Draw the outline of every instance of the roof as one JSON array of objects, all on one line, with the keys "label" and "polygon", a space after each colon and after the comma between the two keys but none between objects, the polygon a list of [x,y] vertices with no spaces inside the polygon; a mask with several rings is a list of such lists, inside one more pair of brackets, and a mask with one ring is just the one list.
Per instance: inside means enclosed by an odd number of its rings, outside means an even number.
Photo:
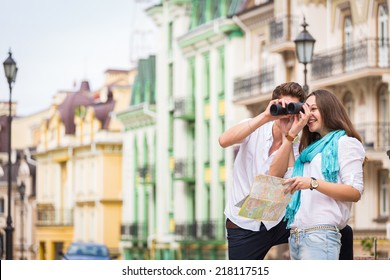
[{"label": "roof", "polygon": [[75,128],[74,117],[75,109],[80,106],[88,106],[94,104],[94,99],[90,95],[90,89],[88,81],[83,81],[80,86],[80,90],[72,94],[69,94],[61,104],[60,104],[58,109],[61,117],[62,122],[64,123],[65,129],[65,134],[75,134]]},{"label": "roof", "polygon": [[105,103],[101,103],[95,104],[92,106],[94,110],[96,119],[97,119],[101,122],[102,128],[103,129],[108,129],[111,118],[111,114],[110,113],[114,110],[115,104],[115,100],[113,99],[113,95],[111,91],[110,90],[107,97],[107,101]]}]

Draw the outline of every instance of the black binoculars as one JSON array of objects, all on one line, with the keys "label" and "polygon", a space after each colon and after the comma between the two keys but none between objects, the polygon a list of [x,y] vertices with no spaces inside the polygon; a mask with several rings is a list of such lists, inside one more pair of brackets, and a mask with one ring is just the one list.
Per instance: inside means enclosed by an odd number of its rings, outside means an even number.
[{"label": "black binoculars", "polygon": [[276,116],[280,115],[297,114],[301,111],[303,112],[303,104],[305,103],[295,102],[297,103],[290,102],[284,109],[281,104],[275,104],[271,105],[270,110],[271,115]]}]

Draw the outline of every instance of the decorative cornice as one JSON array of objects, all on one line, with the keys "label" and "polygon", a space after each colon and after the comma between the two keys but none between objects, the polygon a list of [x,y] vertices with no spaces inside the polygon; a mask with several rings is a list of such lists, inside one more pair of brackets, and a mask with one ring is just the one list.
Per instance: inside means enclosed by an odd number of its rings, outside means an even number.
[{"label": "decorative cornice", "polygon": [[206,44],[206,45],[216,41],[218,41],[230,35],[230,34],[238,31],[241,32],[241,30],[238,25],[236,25],[232,19],[221,18],[200,26],[192,30],[178,39],[178,43],[180,48],[184,50],[193,48],[197,49]]},{"label": "decorative cornice", "polygon": [[153,125],[156,123],[156,109],[154,104],[141,103],[143,104],[134,105],[123,111],[119,112],[115,114],[116,118],[124,124],[125,130],[130,130],[134,129],[141,128]]}]

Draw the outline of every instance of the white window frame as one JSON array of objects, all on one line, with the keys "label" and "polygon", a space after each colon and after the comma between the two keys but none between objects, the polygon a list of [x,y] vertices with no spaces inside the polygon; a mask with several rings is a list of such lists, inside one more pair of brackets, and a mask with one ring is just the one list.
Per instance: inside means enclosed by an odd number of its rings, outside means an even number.
[{"label": "white window frame", "polygon": [[379,213],[380,217],[384,217],[388,216],[390,212],[389,210],[390,206],[389,195],[389,171],[387,170],[380,170],[379,173]]}]

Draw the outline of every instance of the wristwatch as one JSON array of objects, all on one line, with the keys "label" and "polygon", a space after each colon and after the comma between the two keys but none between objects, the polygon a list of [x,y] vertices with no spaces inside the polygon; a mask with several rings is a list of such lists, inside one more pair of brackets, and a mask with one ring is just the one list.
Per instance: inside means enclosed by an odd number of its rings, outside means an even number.
[{"label": "wristwatch", "polygon": [[312,177],[310,178],[312,179],[310,185],[310,190],[313,190],[318,188],[319,184],[316,178]]},{"label": "wristwatch", "polygon": [[290,142],[293,142],[295,138],[296,137],[292,137],[289,133],[286,133],[285,136]]}]

